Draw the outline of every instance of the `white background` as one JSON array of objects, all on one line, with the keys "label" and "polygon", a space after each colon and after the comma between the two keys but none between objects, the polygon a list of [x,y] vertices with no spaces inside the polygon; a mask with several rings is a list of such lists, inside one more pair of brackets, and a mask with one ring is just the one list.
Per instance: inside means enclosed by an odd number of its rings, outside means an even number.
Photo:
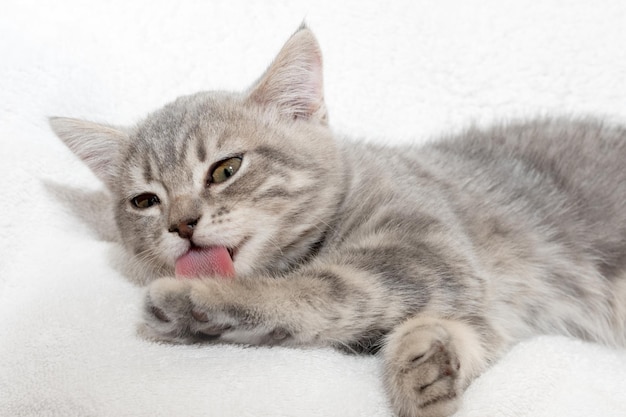
[{"label": "white background", "polygon": [[[178,347],[150,344],[135,337],[142,291],[128,282],[113,266],[109,255],[117,246],[106,239],[110,220],[102,214],[106,200],[94,201],[91,219],[86,222],[49,192],[50,184],[77,187],[90,193],[103,189],[90,172],[55,139],[45,120],[53,114],[127,125],[177,96],[207,89],[244,89],[257,78],[304,18],[318,37],[325,57],[325,82],[331,125],[341,134],[390,143],[421,141],[477,123],[548,114],[598,115],[614,121],[626,122],[626,1],[459,0],[378,2],[369,0],[256,2],[229,1],[63,1],[56,2],[3,0],[0,13],[0,416],[389,416],[376,358],[347,356],[327,350],[300,350],[233,347]],[[626,416],[626,353],[557,338],[540,338],[521,345],[471,387],[459,416]]]}]

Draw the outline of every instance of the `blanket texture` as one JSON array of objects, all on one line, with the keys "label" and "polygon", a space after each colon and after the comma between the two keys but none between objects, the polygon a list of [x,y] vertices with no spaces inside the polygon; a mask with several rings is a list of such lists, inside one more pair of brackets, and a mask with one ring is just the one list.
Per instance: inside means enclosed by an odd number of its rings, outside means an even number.
[{"label": "blanket texture", "polygon": [[[45,118],[60,115],[118,124],[129,124],[179,95],[207,89],[244,89],[259,75],[304,18],[317,35],[324,53],[326,98],[335,131],[383,143],[419,142],[475,124],[542,114],[591,114],[626,123],[626,3],[622,0],[587,1],[529,0],[462,0],[377,2],[372,0],[247,2],[228,0],[178,2],[138,0],[63,1],[58,2],[4,0],[0,18],[0,372],[0,416],[115,417],[199,416],[391,417],[380,380],[381,366],[377,357],[351,356],[325,349],[249,348],[234,346],[170,346],[146,342],[136,336],[143,290],[129,282],[111,260],[117,246],[100,182],[52,135]],[[626,416],[626,352],[558,337],[542,337],[521,343],[470,387],[457,417]],[[87,212],[72,210],[81,194],[89,204]],[[65,201],[56,190],[70,190]]]}]

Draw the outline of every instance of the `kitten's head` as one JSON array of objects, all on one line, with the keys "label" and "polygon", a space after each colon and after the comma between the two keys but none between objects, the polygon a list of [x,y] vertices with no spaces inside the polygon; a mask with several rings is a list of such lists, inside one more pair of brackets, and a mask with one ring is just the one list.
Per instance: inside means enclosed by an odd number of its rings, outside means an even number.
[{"label": "kitten's head", "polygon": [[197,275],[210,274],[229,276],[282,270],[305,258],[321,239],[338,203],[342,172],[335,143],[328,127],[323,95],[321,55],[317,42],[310,31],[303,27],[289,39],[267,71],[250,89],[243,93],[206,92],[180,98],[153,113],[134,128],[118,128],[74,119],[54,118],[50,122],[56,133],[94,172],[106,185],[113,196],[116,221],[125,246],[135,259],[165,274]]}]

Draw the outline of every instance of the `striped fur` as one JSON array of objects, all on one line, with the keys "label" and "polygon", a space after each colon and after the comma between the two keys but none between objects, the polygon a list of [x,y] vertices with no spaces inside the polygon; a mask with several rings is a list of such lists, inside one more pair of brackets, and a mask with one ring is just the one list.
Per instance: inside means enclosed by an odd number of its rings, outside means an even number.
[{"label": "striped fur", "polygon": [[[265,74],[245,93],[208,92],[181,98],[150,115],[134,128],[123,129],[68,119],[52,119],[53,129],[102,179],[116,198],[115,213],[123,243],[135,261],[138,280],[148,284],[141,334],[151,339],[178,343],[217,342],[301,346],[333,346],[350,351],[381,353],[390,401],[399,416],[449,416],[457,409],[462,392],[472,380],[517,342],[537,334],[562,334],[616,346],[626,346],[626,129],[590,120],[547,119],[473,130],[420,147],[391,148],[336,138],[328,127],[322,87],[321,54],[312,33],[304,27],[293,35]],[[237,248],[234,259],[236,279],[179,280],[172,278],[174,261],[189,248],[189,241],[170,231],[169,225],[183,218],[199,218],[193,237],[195,245],[221,245]],[[241,169],[227,182],[207,185],[207,174],[215,163],[234,156],[242,157]],[[129,201],[143,192],[157,194],[160,204],[139,211]]]}]

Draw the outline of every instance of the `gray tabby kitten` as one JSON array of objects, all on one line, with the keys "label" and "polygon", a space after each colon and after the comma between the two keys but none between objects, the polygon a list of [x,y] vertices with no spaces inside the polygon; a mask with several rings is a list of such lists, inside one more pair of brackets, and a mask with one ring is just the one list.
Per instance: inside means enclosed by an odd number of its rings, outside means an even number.
[{"label": "gray tabby kitten", "polygon": [[321,52],[311,31],[304,26],[290,38],[264,75],[244,93],[205,92],[177,99],[131,128],[118,128],[72,119],[52,118],[53,131],[103,180],[114,197],[116,221],[125,246],[142,270],[151,267],[141,334],[151,339],[176,343],[215,342],[299,346],[327,346],[382,353],[385,383],[392,406],[399,416],[448,416],[455,412],[466,387],[515,343],[537,334],[562,334],[616,346],[626,346],[626,130],[593,121],[543,120],[468,132],[421,147],[394,148],[339,140],[329,128],[323,96]]}]

